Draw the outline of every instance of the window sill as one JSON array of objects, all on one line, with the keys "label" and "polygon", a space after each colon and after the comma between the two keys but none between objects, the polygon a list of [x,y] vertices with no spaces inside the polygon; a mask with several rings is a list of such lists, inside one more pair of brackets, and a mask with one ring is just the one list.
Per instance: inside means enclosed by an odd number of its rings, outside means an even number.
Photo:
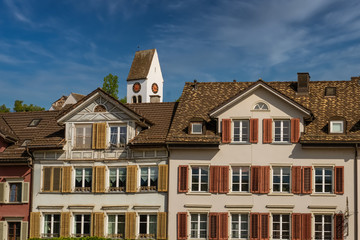
[{"label": "window sill", "polygon": [[1,205],[19,205],[26,204],[28,203],[16,202],[4,202],[6,203],[1,203]]},{"label": "window sill", "polygon": [[228,195],[232,196],[230,195],[237,196],[250,196],[253,194],[249,192],[230,192],[226,194]]},{"label": "window sill", "polygon": [[270,144],[275,145],[291,145],[294,143],[288,142],[273,142]]},{"label": "window sill", "polygon": [[198,195],[211,196],[211,193],[207,192],[189,192],[185,194],[188,195]]},{"label": "window sill", "polygon": [[311,194],[310,195],[310,196],[317,197],[336,197],[336,194],[330,193],[313,193]]},{"label": "window sill", "polygon": [[275,192],[271,192],[273,193],[269,193],[268,196],[294,196],[294,194],[292,193],[285,193]]},{"label": "window sill", "polygon": [[251,143],[249,142],[231,142],[230,145],[251,145]]}]

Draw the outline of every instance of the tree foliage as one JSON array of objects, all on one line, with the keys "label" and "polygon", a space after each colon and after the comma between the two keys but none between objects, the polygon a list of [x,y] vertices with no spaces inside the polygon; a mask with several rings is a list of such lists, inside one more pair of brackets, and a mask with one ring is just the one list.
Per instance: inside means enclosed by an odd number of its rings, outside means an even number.
[{"label": "tree foliage", "polygon": [[104,78],[103,85],[102,89],[110,95],[115,98],[118,99],[118,76],[110,74],[105,77]]},{"label": "tree foliage", "polygon": [[14,109],[14,112],[22,112],[39,111],[43,111],[46,109],[32,104],[29,105],[25,104],[23,104],[23,101],[19,100],[15,100],[13,111]]},{"label": "tree foliage", "polygon": [[127,96],[124,97],[118,101],[122,102],[120,103],[126,104],[127,102]]},{"label": "tree foliage", "polygon": [[4,104],[0,106],[0,112],[10,112],[10,108],[7,108],[5,104]]}]

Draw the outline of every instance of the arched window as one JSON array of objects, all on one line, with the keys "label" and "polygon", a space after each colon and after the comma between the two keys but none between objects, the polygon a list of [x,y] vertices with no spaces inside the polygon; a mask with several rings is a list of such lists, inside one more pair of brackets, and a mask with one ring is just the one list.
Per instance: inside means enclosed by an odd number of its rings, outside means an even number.
[{"label": "arched window", "polygon": [[140,94],[138,97],[138,103],[142,103],[142,96]]},{"label": "arched window", "polygon": [[94,110],[94,112],[106,112],[106,107],[103,105],[97,105]]},{"label": "arched window", "polygon": [[260,102],[256,103],[253,109],[256,110],[269,110],[269,108],[267,104],[263,102]]},{"label": "arched window", "polygon": [[137,101],[137,100],[136,96],[133,96],[132,99],[132,103],[136,103]]}]

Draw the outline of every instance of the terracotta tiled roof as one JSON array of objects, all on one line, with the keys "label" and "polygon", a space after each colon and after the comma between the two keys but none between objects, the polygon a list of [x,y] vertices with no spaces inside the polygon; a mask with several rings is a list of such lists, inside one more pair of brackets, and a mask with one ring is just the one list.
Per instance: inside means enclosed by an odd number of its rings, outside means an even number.
[{"label": "terracotta tiled roof", "polygon": [[81,99],[85,97],[85,95],[75,93],[71,93],[73,97],[74,97],[76,101],[80,101]]},{"label": "terracotta tiled roof", "polygon": [[151,64],[155,51],[155,49],[149,49],[151,50],[147,50],[137,51],[133,60],[127,79],[128,81],[131,80],[143,79],[147,78],[147,77]]},{"label": "terracotta tiled roof", "polygon": [[139,113],[154,123],[150,128],[143,131],[133,139],[130,142],[131,145],[142,144],[165,144],[165,141],[170,125],[177,103],[141,103],[137,104],[127,104],[128,107]]},{"label": "terracotta tiled roof", "polygon": [[[306,134],[302,134],[300,141],[304,143],[327,142],[331,143],[352,142],[360,141],[360,85],[354,77],[351,81],[310,81],[309,90],[309,95],[299,95],[296,91],[297,82],[265,82],[277,91],[285,95],[305,108],[310,110],[313,115],[313,119],[306,127]],[[255,83],[253,82],[209,82],[201,83],[186,83],[167,138],[168,143],[220,143],[220,136],[215,133],[212,120],[208,115],[212,109],[223,104]],[[205,120],[209,126],[205,135],[193,135],[187,134],[187,129],[190,119],[194,117],[199,117]],[[329,119],[336,116],[343,117],[346,119],[346,134],[336,135],[329,134],[327,130]],[[336,87],[336,97],[324,96],[326,87]]]},{"label": "terracotta tiled roof", "polygon": [[12,142],[16,142],[18,139],[15,133],[10,127],[7,123],[5,119],[1,116],[0,117],[0,136],[6,140]]}]

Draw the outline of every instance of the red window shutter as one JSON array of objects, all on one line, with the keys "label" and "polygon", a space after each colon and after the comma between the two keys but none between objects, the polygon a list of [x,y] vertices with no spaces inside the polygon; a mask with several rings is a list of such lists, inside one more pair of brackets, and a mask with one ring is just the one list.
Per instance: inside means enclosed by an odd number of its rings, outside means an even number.
[{"label": "red window shutter", "polygon": [[272,119],[263,119],[263,143],[271,143],[272,141]]},{"label": "red window shutter", "polygon": [[334,217],[334,240],[343,240],[344,238],[344,218],[343,214],[335,214]]},{"label": "red window shutter", "polygon": [[260,236],[260,240],[268,240],[269,238],[269,213],[261,213],[260,216],[260,227],[261,225],[260,231],[261,229]]},{"label": "red window shutter", "polygon": [[210,176],[209,189],[210,193],[218,193],[219,189],[219,173],[220,167],[218,166],[210,166]]},{"label": "red window shutter", "polygon": [[260,186],[260,193],[269,193],[270,189],[270,166],[262,166],[261,169]]},{"label": "red window shutter", "polygon": [[302,214],[301,217],[301,239],[304,240],[311,240],[311,214]]},{"label": "red window shutter", "polygon": [[188,190],[188,166],[186,165],[180,165],[178,171],[178,192],[187,192]]},{"label": "red window shutter", "polygon": [[258,143],[258,119],[250,119],[250,143]]},{"label": "red window shutter", "polygon": [[222,142],[225,143],[230,143],[231,141],[231,119],[223,119],[222,122]]},{"label": "red window shutter", "polygon": [[219,235],[219,214],[217,213],[209,213],[209,239],[217,240]]},{"label": "red window shutter", "polygon": [[335,167],[335,194],[344,194],[344,167],[342,166],[339,166]]},{"label": "red window shutter", "polygon": [[187,239],[187,213],[185,212],[179,212],[177,218],[177,238],[182,240]]},{"label": "red window shutter", "polygon": [[300,119],[298,118],[294,118],[292,119],[291,120],[291,142],[293,143],[297,143],[299,141],[300,131]]},{"label": "red window shutter", "polygon": [[292,238],[290,239],[295,240],[301,240],[301,214],[295,213],[294,214],[293,212],[291,221],[292,227],[292,235],[291,233]]},{"label": "red window shutter", "polygon": [[261,166],[251,166],[251,192],[254,193],[260,193],[260,184],[261,170]]},{"label": "red window shutter", "polygon": [[219,193],[228,193],[229,191],[229,167],[227,166],[220,166],[219,169]]},{"label": "red window shutter", "polygon": [[299,166],[293,166],[292,169],[292,193],[296,194],[300,194],[301,192],[301,167]]},{"label": "red window shutter", "polygon": [[219,213],[219,240],[227,240],[228,238],[228,213]]},{"label": "red window shutter", "polygon": [[312,167],[310,166],[308,167],[303,167],[302,170],[302,193],[305,194],[311,194],[312,192]]},{"label": "red window shutter", "polygon": [[250,213],[250,240],[258,240],[260,236],[259,232],[260,232],[259,215],[259,213]]}]

